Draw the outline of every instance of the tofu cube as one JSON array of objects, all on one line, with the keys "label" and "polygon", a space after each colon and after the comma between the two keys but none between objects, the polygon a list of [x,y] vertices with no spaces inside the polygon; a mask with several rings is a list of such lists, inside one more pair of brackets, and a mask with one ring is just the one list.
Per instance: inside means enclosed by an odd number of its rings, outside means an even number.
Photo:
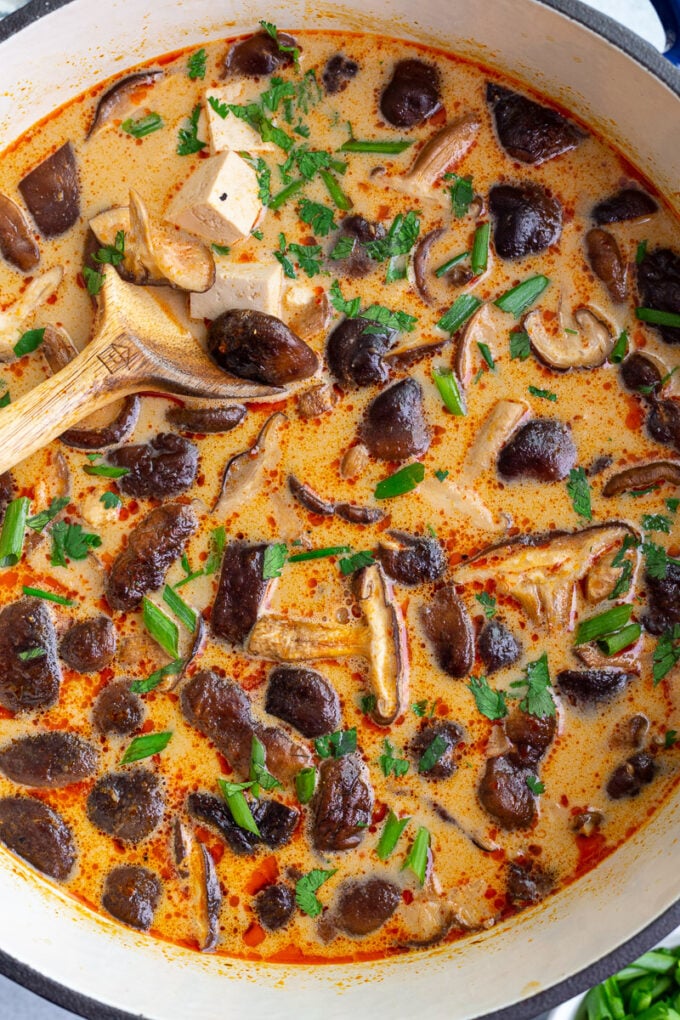
[{"label": "tofu cube", "polygon": [[196,169],[172,200],[165,216],[167,221],[205,240],[223,245],[228,245],[248,235],[261,212],[262,206],[258,196],[258,186],[256,174],[246,161],[234,152],[226,152],[201,161]]},{"label": "tofu cube", "polygon": [[247,105],[244,99],[245,86],[243,82],[235,81],[224,86],[207,90],[204,99],[204,109],[207,120],[212,155],[226,151],[267,152],[275,151],[276,147],[270,142],[264,142],[258,132],[244,121],[228,112],[226,118],[222,118],[211,106],[208,100],[212,97],[227,105]]},{"label": "tofu cube", "polygon": [[284,279],[282,267],[277,263],[273,265],[267,265],[255,263],[234,263],[218,260],[215,284],[205,293],[191,293],[190,298],[190,314],[193,319],[214,319],[229,308],[256,310],[280,317],[282,293]]}]

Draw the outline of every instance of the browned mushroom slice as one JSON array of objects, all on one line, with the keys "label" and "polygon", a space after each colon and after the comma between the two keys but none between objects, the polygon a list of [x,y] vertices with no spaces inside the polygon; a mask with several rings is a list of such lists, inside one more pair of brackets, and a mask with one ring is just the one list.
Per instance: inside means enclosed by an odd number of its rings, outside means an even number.
[{"label": "browned mushroom slice", "polygon": [[457,375],[463,387],[467,387],[478,369],[481,362],[480,344],[486,344],[492,354],[498,349],[498,340],[505,332],[504,313],[490,303],[484,303],[475,313],[466,325],[456,349],[454,367]]},{"label": "browned mushroom slice", "polygon": [[367,525],[377,523],[384,519],[385,515],[384,511],[374,507],[365,507],[348,503],[338,503],[335,508],[336,515],[349,523],[363,525]]},{"label": "browned mushroom slice", "polygon": [[319,367],[319,359],[316,353],[278,317],[258,310],[237,308],[231,308],[223,312],[211,322],[208,332],[208,352],[219,367],[239,378],[280,386],[314,376]]},{"label": "browned mushroom slice", "polygon": [[0,194],[0,251],[5,259],[21,271],[28,272],[34,269],[40,261],[40,252],[27,221],[21,209],[7,196]]},{"label": "browned mushroom slice", "polygon": [[103,93],[98,102],[94,116],[86,137],[88,139],[115,116],[119,109],[133,94],[154,84],[163,74],[162,69],[136,72],[125,76],[117,81]]},{"label": "browned mushroom slice", "polygon": [[549,328],[542,312],[538,310],[529,313],[524,320],[524,327],[530,338],[533,350],[550,367],[564,371],[574,368],[588,369],[598,367],[604,363],[612,352],[616,341],[612,330],[588,308],[579,308],[572,315],[578,327],[577,332],[566,332],[562,329]]},{"label": "browned mushroom slice", "polygon": [[449,586],[439,591],[429,604],[422,608],[421,617],[424,631],[432,643],[438,664],[450,677],[459,678],[469,675],[474,662],[474,636],[470,619],[453,586]]},{"label": "browned mushroom slice", "polygon": [[408,172],[401,177],[393,178],[390,183],[401,190],[423,197],[437,197],[437,193],[432,190],[432,186],[446,171],[454,168],[464,157],[475,141],[481,125],[479,117],[472,113],[467,113],[448,125],[427,141],[418,154]]},{"label": "browned mushroom slice", "polygon": [[68,141],[21,180],[18,187],[26,204],[41,232],[46,237],[51,238],[62,234],[75,224],[80,214],[80,189],[75,151],[70,141]]},{"label": "browned mushroom slice", "polygon": [[658,211],[658,204],[650,195],[636,187],[628,187],[601,201],[593,209],[591,215],[598,225],[634,220],[649,217]]},{"label": "browned mushroom slice", "polygon": [[261,607],[272,585],[272,581],[263,579],[263,568],[266,544],[252,545],[241,542],[232,542],[227,545],[223,558],[218,589],[213,608],[211,621],[214,634],[238,645],[244,641],[255,623]]},{"label": "browned mushroom slice", "polygon": [[222,517],[248,502],[260,488],[263,482],[265,473],[271,466],[280,449],[277,440],[278,430],[286,420],[286,416],[280,412],[275,412],[264,424],[252,446],[231,458],[228,462],[224,471],[219,492],[213,508],[213,513],[219,513]]},{"label": "browned mushroom slice", "polygon": [[46,804],[32,797],[3,797],[0,801],[0,842],[41,872],[63,883],[69,878],[77,858],[77,843],[73,832],[61,816]]},{"label": "browned mushroom slice", "polygon": [[124,398],[116,417],[109,424],[99,428],[84,428],[80,427],[69,429],[60,436],[60,440],[68,446],[80,449],[97,450],[122,442],[133,430],[138,420],[140,408],[140,400],[135,394]]},{"label": "browned mushroom slice", "polygon": [[247,410],[243,405],[236,404],[211,407],[184,407],[172,406],[166,412],[166,420],[181,431],[196,434],[216,434],[228,432],[238,426],[246,416]]},{"label": "browned mushroom slice", "polygon": [[445,234],[444,228],[437,228],[430,231],[420,239],[415,249],[413,257],[413,269],[416,289],[426,304],[432,304],[433,298],[427,284],[427,265],[432,246]]},{"label": "browned mushroom slice", "polygon": [[298,394],[297,399],[297,407],[299,415],[303,420],[313,419],[331,411],[337,401],[337,397],[331,385],[319,383],[309,389]]},{"label": "browned mushroom slice", "polygon": [[574,655],[590,669],[595,670],[619,669],[628,674],[639,674],[642,668],[639,652],[639,642],[633,647],[618,654],[608,656],[594,644],[581,645],[574,649]]},{"label": "browned mushroom slice", "polygon": [[416,536],[400,531],[390,530],[387,534],[388,538],[379,543],[376,556],[388,576],[404,585],[415,585],[438,579],[446,569],[446,559],[441,546],[435,537]]},{"label": "browned mushroom slice", "polygon": [[115,246],[117,234],[124,232],[124,256],[117,268],[119,275],[128,282],[139,285],[152,286],[169,285],[180,290],[201,293],[207,291],[214,283],[216,270],[213,256],[208,247],[195,238],[188,238],[173,228],[169,228],[152,220],[139,194],[131,189],[128,207],[115,208],[100,214],[90,221],[90,227],[102,245]]},{"label": "browned mushroom slice", "polygon": [[529,412],[529,406],[522,401],[502,399],[495,404],[477,431],[473,442],[466,454],[459,478],[459,484],[472,486],[483,472],[493,467],[502,448],[522,423]]},{"label": "browned mushroom slice", "polygon": [[297,502],[306,509],[311,512],[321,516],[333,516],[335,512],[335,504],[325,500],[309,486],[301,482],[293,475],[288,475],[288,485],[291,493]]},{"label": "browned mushroom slice", "polygon": [[680,485],[680,462],[660,460],[637,465],[616,473],[609,478],[602,490],[604,496],[609,497],[615,496],[624,492],[640,490],[666,482],[673,485]]},{"label": "browned mushroom slice", "polygon": [[287,616],[265,615],[260,617],[250,633],[247,650],[254,656],[289,663],[357,656],[365,658],[369,665],[369,684],[377,702],[372,717],[380,725],[389,725],[402,710],[407,696],[408,664],[404,623],[399,609],[394,600],[392,589],[379,564],[373,564],[357,573],[354,584],[363,619],[358,625],[335,625],[304,619],[293,619]]},{"label": "browned mushroom slice", "polygon": [[455,571],[455,582],[460,584],[493,579],[499,592],[513,597],[522,605],[532,621],[546,625],[550,628],[566,628],[572,620],[577,583],[583,580],[601,555],[622,542],[627,535],[635,535],[634,530],[622,522],[608,525],[594,526],[573,533],[553,532],[541,535],[526,535],[481,552]]},{"label": "browned mushroom slice", "polygon": [[616,240],[612,234],[599,228],[592,228],[585,237],[587,255],[594,272],[605,285],[613,301],[619,303],[625,301],[627,290],[627,266]]},{"label": "browned mushroom slice", "polygon": [[191,835],[186,859],[187,863],[193,917],[198,939],[199,949],[203,952],[213,952],[219,939],[219,916],[222,903],[222,895],[218,876],[213,858],[200,840]]}]

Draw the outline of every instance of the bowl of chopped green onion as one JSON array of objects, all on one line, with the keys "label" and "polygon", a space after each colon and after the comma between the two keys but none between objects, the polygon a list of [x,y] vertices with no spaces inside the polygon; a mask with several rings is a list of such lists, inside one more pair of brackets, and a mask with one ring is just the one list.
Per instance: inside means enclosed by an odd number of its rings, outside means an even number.
[{"label": "bowl of chopped green onion", "polygon": [[680,1020],[680,927],[668,936],[659,946],[645,953],[641,957],[584,993],[568,1001],[547,1014],[546,1020]]}]

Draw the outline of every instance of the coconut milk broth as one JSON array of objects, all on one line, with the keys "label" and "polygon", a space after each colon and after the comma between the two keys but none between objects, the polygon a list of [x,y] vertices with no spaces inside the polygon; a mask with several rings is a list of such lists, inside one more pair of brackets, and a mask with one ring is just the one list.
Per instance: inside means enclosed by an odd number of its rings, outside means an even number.
[{"label": "coconut milk broth", "polygon": [[[556,877],[557,889],[600,860],[657,810],[676,782],[676,752],[658,754],[659,776],[633,800],[610,801],[605,782],[624,754],[611,738],[619,723],[641,711],[651,720],[649,739],[660,742],[680,721],[672,682],[651,685],[652,638],[643,637],[642,672],[610,706],[584,712],[559,699],[559,733],[542,764],[538,821],[531,831],[505,832],[482,810],[475,793],[498,728],[478,712],[465,682],[451,680],[439,669],[420,627],[419,608],[432,589],[395,586],[409,634],[410,686],[407,708],[387,732],[368,721],[359,700],[368,693],[365,662],[349,659],[316,664],[341,695],[344,729],[357,726],[359,751],[368,765],[376,797],[374,820],[358,850],[319,858],[304,838],[308,807],[290,844],[277,851],[239,859],[206,827],[196,829],[215,860],[224,896],[218,952],[277,960],[363,958],[400,951],[418,928],[417,910],[447,900],[460,918],[449,938],[464,935],[463,925],[490,925],[513,911],[505,894],[506,863],[519,855],[536,859]],[[533,413],[570,423],[581,466],[607,454],[618,468],[667,455],[642,429],[638,398],[622,389],[615,364],[588,372],[555,373],[535,359],[510,360],[508,333],[520,323],[496,309],[492,372],[479,357],[465,418],[447,414],[432,380],[432,366],[451,365],[453,344],[391,377],[412,376],[423,387],[425,414],[435,434],[423,461],[427,480],[421,488],[383,504],[389,516],[378,526],[358,527],[311,515],[292,500],[285,481],[291,473],[328,498],[372,506],[374,486],[398,466],[371,461],[357,479],[344,479],[339,466],[376,387],[340,392],[334,411],[307,422],[297,414],[295,394],[273,405],[251,404],[245,422],[228,434],[198,438],[200,465],[197,481],[183,498],[193,501],[202,522],[186,549],[192,567],[206,562],[211,529],[223,523],[230,538],[373,549],[388,527],[419,535],[434,529],[452,566],[504,536],[458,514],[435,470],[456,478],[481,423],[499,398],[523,399]],[[553,281],[539,303],[550,311],[587,304],[640,347],[659,345],[655,331],[636,323],[631,301],[615,306],[583,257],[583,239],[592,205],[630,180],[631,169],[622,156],[592,133],[574,150],[533,168],[517,164],[498,146],[484,96],[488,73],[455,57],[409,43],[368,36],[299,31],[302,70],[321,67],[339,47],[362,68],[344,92],[322,98],[306,116],[310,147],[335,151],[348,137],[347,121],[356,137],[407,138],[417,143],[468,110],[483,121],[476,143],[456,171],[472,177],[476,194],[484,196],[495,182],[529,178],[549,188],[563,202],[564,224],[560,245],[516,264],[490,255],[488,270],[473,291],[490,300],[526,277],[542,272]],[[0,166],[0,189],[18,202],[18,180],[68,138],[76,147],[82,194],[81,223],[53,242],[39,238],[43,269],[62,264],[66,275],[54,301],[37,314],[34,325],[63,324],[79,347],[88,342],[94,311],[80,274],[87,220],[109,206],[126,205],[133,186],[157,218],[202,157],[176,155],[177,132],[206,91],[222,84],[220,70],[227,46],[209,44],[206,80],[191,82],[186,73],[187,52],[148,65],[165,69],[164,79],[135,96],[136,105],[84,142],[101,86],[63,108],[11,146]],[[147,730],[174,732],[168,748],[150,762],[166,783],[166,818],[150,839],[134,847],[110,839],[87,821],[84,804],[93,780],[60,790],[28,791],[57,809],[78,835],[79,861],[67,888],[97,910],[106,871],[121,863],[143,864],[160,874],[164,890],[151,932],[160,937],[196,945],[195,901],[171,860],[171,824],[191,790],[215,791],[218,776],[235,778],[212,744],[183,721],[176,692],[160,688],[144,696]],[[68,517],[100,535],[103,543],[86,562],[52,568],[48,536],[26,551],[20,566],[0,572],[3,605],[20,598],[22,584],[40,585],[77,600],[74,608],[53,607],[58,630],[107,608],[102,579],[130,529],[146,515],[154,502],[124,498],[122,508],[105,509],[99,497],[116,483],[84,474],[87,455],[56,443],[15,469],[17,494],[29,495],[33,514],[64,488],[57,461],[64,460],[70,485]],[[380,931],[361,940],[324,932],[323,923],[298,913],[279,933],[265,933],[256,922],[251,900],[262,884],[320,867],[338,869],[317,895],[329,907],[344,878],[379,873],[403,887],[403,904]],[[47,713],[0,718],[0,743],[36,730],[69,728],[92,740],[101,751],[101,772],[116,769],[129,738],[103,738],[92,729],[90,711],[95,695],[110,678],[147,676],[168,660],[144,631],[140,612],[114,613],[119,649],[112,667],[90,676],[65,669],[59,703]],[[414,159],[411,149],[398,156],[348,155],[342,187],[363,217],[388,223],[398,212],[419,211],[422,235],[439,226],[446,231],[432,249],[432,266],[470,247],[475,226],[472,216],[454,219],[446,195],[416,202],[389,185]],[[582,527],[563,483],[501,482],[493,468],[483,474],[476,487],[500,529],[506,520],[510,535]],[[410,706],[424,700],[436,718],[456,720],[466,731],[455,776],[440,782],[420,778],[414,764],[404,779],[384,778],[377,763],[387,735],[400,756],[421,725]],[[383,123],[376,102],[394,60],[411,55],[435,61],[441,70],[445,113],[406,133]],[[351,618],[355,602],[334,558],[286,566],[268,608],[292,616],[342,622]],[[258,495],[222,519],[210,513],[226,460],[251,446],[274,408],[288,416],[279,433],[280,450]],[[310,286],[326,289],[337,274],[346,299],[361,293],[363,306],[375,302],[416,315],[422,341],[438,335],[434,324],[461,291],[438,283],[433,307],[420,300],[409,279],[385,286],[383,265],[364,280],[343,279],[340,268],[329,262],[329,275],[316,276]],[[550,633],[532,623],[512,598],[498,596],[498,617],[523,640],[523,659],[493,676],[493,686],[504,690],[545,650],[552,674],[573,666],[573,633]],[[217,668],[243,685],[261,718],[269,663],[248,657],[211,636],[195,668]],[[263,235],[234,245],[227,258],[243,262],[271,260],[282,231],[289,242],[304,243],[311,235],[291,201],[256,224]],[[668,486],[641,497],[604,498],[596,478],[592,481],[593,523],[623,520],[639,526],[640,515],[663,512]],[[678,240],[678,224],[665,207],[650,221],[611,225],[625,256],[632,263],[640,240],[668,247]],[[418,824],[431,832],[434,873],[423,892],[411,872],[399,870]],[[38,350],[2,371],[13,401],[50,373]],[[382,865],[374,853],[388,808],[413,818],[393,857]],[[129,441],[140,443],[167,429],[165,397],[144,396],[140,419]],[[603,811],[607,822],[587,853],[572,829],[574,815],[586,808]],[[138,141],[120,131],[121,117],[151,112],[161,113],[165,128]],[[180,588],[182,596],[209,619],[218,573]],[[21,292],[26,280],[4,262],[0,266],[0,291],[5,307]],[[477,627],[483,620],[479,586],[466,586],[462,597]],[[329,205],[328,195],[318,178],[304,189],[309,198]],[[266,80],[245,80],[244,104],[267,88]],[[272,168],[272,192],[280,186],[280,153],[264,154]],[[653,538],[679,554],[676,524],[670,534]],[[183,317],[183,300],[165,289],[162,296]],[[432,805],[436,799],[460,825],[444,822]],[[555,402],[528,394],[529,385],[556,394]],[[174,585],[184,574],[178,561],[166,577]],[[326,330],[308,342],[323,355]],[[15,785],[2,777],[0,795],[17,793]],[[299,808],[292,789],[274,795]],[[206,329],[186,320],[201,341]],[[469,836],[496,850],[484,853]],[[280,77],[297,80],[291,67]],[[578,616],[593,614],[582,602]],[[207,138],[203,116],[198,137]]]}]

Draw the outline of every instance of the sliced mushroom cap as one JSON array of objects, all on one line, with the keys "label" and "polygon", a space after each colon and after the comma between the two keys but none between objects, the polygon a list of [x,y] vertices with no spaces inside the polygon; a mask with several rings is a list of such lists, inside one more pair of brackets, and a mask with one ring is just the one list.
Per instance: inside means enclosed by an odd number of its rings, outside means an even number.
[{"label": "sliced mushroom cap", "polygon": [[399,609],[394,600],[392,587],[377,563],[359,570],[354,582],[356,594],[368,628],[370,652],[369,659],[369,684],[377,702],[371,714],[374,721],[380,725],[390,725],[403,709],[407,696],[408,677],[407,650],[404,623]]},{"label": "sliced mushroom cap", "polygon": [[192,838],[188,858],[189,881],[195,924],[197,931],[199,947],[202,952],[213,952],[216,946],[219,938],[219,917],[222,900],[222,894],[215,864],[211,855],[200,840]]},{"label": "sliced mushroom cap", "polygon": [[466,484],[472,485],[483,472],[494,466],[500,451],[529,413],[529,407],[525,402],[502,399],[495,404],[477,431],[475,438],[465,457],[460,476]]},{"label": "sliced mushroom cap", "polygon": [[524,327],[530,338],[533,350],[547,364],[556,369],[564,371],[574,368],[595,368],[603,364],[612,352],[616,341],[613,333],[606,324],[586,307],[575,310],[573,317],[579,328],[577,333],[558,332],[549,328],[541,311],[537,310],[529,313],[524,320]]},{"label": "sliced mushroom cap", "polygon": [[610,233],[599,228],[592,228],[585,237],[587,255],[594,272],[605,285],[613,301],[619,303],[625,301],[627,290],[627,267],[615,237]]},{"label": "sliced mushroom cap", "polygon": [[319,359],[315,352],[281,320],[275,316],[258,310],[233,308],[225,311],[210,324],[208,335],[208,352],[219,366],[237,377],[279,386],[313,376],[319,368]]},{"label": "sliced mushroom cap", "polygon": [[493,354],[498,348],[499,337],[503,336],[507,327],[505,313],[489,302],[485,302],[474,314],[467,323],[456,348],[454,369],[463,386],[467,387],[479,367],[481,357],[479,344],[486,344]]},{"label": "sliced mushroom cap", "polygon": [[423,197],[437,198],[444,193],[433,191],[432,186],[446,171],[458,165],[474,143],[482,122],[476,113],[466,113],[448,125],[428,140],[418,154],[408,172],[401,177],[394,178],[389,182],[400,190]]},{"label": "sliced mushroom cap", "polygon": [[94,116],[86,137],[88,139],[115,116],[120,106],[130,99],[131,95],[154,84],[163,74],[163,70],[152,70],[135,72],[118,80],[104,92],[98,101]]},{"label": "sliced mushroom cap", "polygon": [[131,189],[129,207],[118,207],[100,214],[90,221],[90,226],[101,245],[114,246],[119,231],[124,232],[124,256],[117,268],[119,275],[128,282],[148,286],[168,285],[181,290],[200,293],[207,291],[214,284],[216,272],[214,258],[208,247],[195,238],[188,238],[177,230],[152,221],[139,194]]},{"label": "sliced mushroom cap", "polygon": [[28,272],[35,268],[40,260],[40,251],[22,210],[7,196],[0,194],[0,251],[5,259],[21,271]]},{"label": "sliced mushroom cap", "polygon": [[379,460],[400,461],[412,456],[420,456],[428,449],[431,439],[431,433],[423,410],[422,389],[419,383],[411,378],[406,378],[389,387],[377,396],[367,408],[361,426],[361,438],[371,454]]},{"label": "sliced mushroom cap", "polygon": [[[114,419],[108,424],[100,428],[87,428],[79,427],[70,429],[60,435],[60,440],[68,446],[80,449],[99,450],[115,444],[121,443],[133,430],[139,417],[140,407],[140,401],[138,396],[132,394],[115,405],[120,408]],[[94,415],[88,418],[89,422]]]},{"label": "sliced mushroom cap", "polygon": [[287,419],[282,412],[275,412],[264,423],[253,445],[230,459],[225,468],[219,492],[213,507],[213,513],[218,513],[223,517],[251,498],[261,488],[266,470],[271,468],[280,451],[278,440],[278,431]]},{"label": "sliced mushroom cap", "polygon": [[565,628],[570,624],[573,612],[577,585],[588,573],[595,562],[607,551],[622,543],[626,536],[636,534],[632,528],[622,522],[609,525],[593,526],[574,533],[553,532],[541,535],[526,535],[481,552],[455,571],[455,582],[460,584],[493,579],[499,592],[510,595],[520,603],[534,622],[547,625],[551,628]]},{"label": "sliced mushroom cap", "polygon": [[474,662],[474,636],[469,615],[457,595],[453,586],[449,585],[438,592],[428,605],[423,606],[421,613],[423,628],[433,646],[438,664],[452,678],[460,678],[469,674]]},{"label": "sliced mushroom cap", "polygon": [[49,238],[61,235],[76,223],[80,214],[80,189],[76,156],[72,143],[68,141],[21,180],[18,186],[27,206],[43,235]]},{"label": "sliced mushroom cap", "polygon": [[664,460],[660,460],[637,465],[616,473],[609,478],[602,490],[603,495],[607,497],[615,496],[624,492],[640,490],[665,482],[675,485],[680,485],[680,462]]},{"label": "sliced mushroom cap", "polygon": [[31,281],[17,300],[6,309],[0,313],[0,361],[8,361],[15,358],[14,347],[22,334],[24,325],[31,315],[51,296],[61,283],[63,276],[63,269],[58,265]]}]

